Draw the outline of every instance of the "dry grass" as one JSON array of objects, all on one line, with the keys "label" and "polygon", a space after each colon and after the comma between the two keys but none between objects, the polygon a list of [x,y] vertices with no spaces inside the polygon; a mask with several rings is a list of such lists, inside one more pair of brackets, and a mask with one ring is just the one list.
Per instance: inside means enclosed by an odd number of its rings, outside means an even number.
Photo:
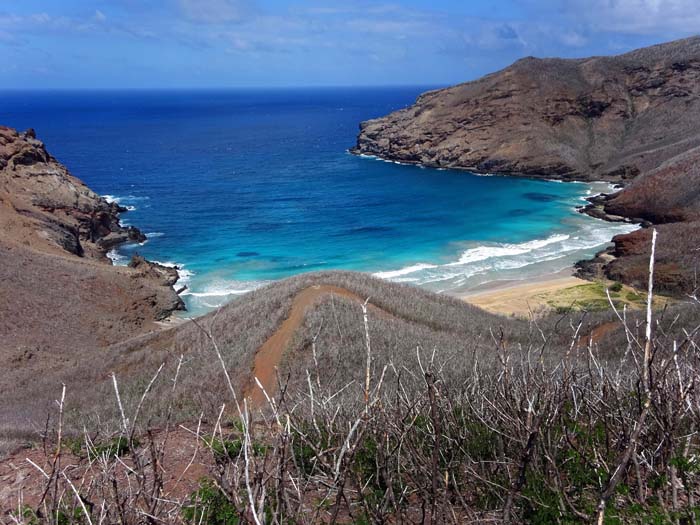
[{"label": "dry grass", "polygon": [[[140,385],[120,383],[114,375],[105,384],[110,398],[101,398],[102,429],[83,418],[84,434],[71,437],[67,405],[61,395],[53,432],[45,432],[45,455],[23,467],[34,470],[35,498],[8,518],[14,523],[401,523],[695,523],[700,492],[699,441],[700,409],[696,399],[700,369],[700,304],[679,305],[654,314],[649,300],[646,312],[612,311],[615,322],[578,313],[526,323],[494,317],[450,299],[345,273],[298,277],[254,294],[252,301],[230,306],[186,331],[208,362],[188,355],[150,370]],[[219,341],[219,323],[231,322],[244,306],[255,305],[262,312],[283,316],[291,296],[319,280],[353,290],[360,298],[369,286],[389,293],[369,307],[353,299],[330,295],[311,308],[280,369],[278,391],[266,393],[268,404],[252,409],[237,395],[239,374],[229,363],[246,361],[229,347],[236,337]],[[204,392],[217,392],[220,397],[198,404],[199,416],[178,428],[184,398],[194,405]],[[192,492],[177,492],[176,486],[193,487],[193,472],[206,475]],[[190,460],[172,461],[185,445],[194,450]],[[123,348],[126,354],[155,349],[153,339],[144,347]],[[427,300],[412,304],[417,295]]]},{"label": "dry grass", "polygon": [[[78,370],[67,384],[83,384],[80,398],[69,394],[67,426],[79,432],[85,419],[96,420],[99,413],[100,424],[115,426],[117,413],[106,413],[112,394],[109,373],[115,372],[123,387],[124,402],[128,405],[136,402],[155,369],[165,362],[166,375],[171,374],[180,355],[184,355],[188,373],[181,378],[175,405],[178,420],[192,420],[203,410],[210,414],[220,406],[220,400],[229,395],[218,360],[212,353],[212,346],[208,334],[216,341],[236,391],[240,393],[248,383],[255,353],[287,317],[294,299],[302,290],[319,285],[334,286],[345,289],[359,297],[368,298],[371,306],[369,328],[376,356],[382,363],[412,359],[418,346],[427,352],[437,348],[455,362],[454,370],[471,362],[472,356],[493,353],[492,333],[500,334],[513,345],[525,345],[538,331],[534,325],[523,320],[507,319],[490,314],[454,298],[438,295],[413,287],[385,282],[366,275],[348,272],[328,272],[302,275],[276,283],[248,295],[198,320],[162,333],[130,341],[111,348],[105,361],[89,370]],[[364,344],[362,333],[357,331],[363,320],[357,303],[339,296],[328,295],[307,309],[303,325],[286,351],[279,373],[295,386],[307,379],[299,373],[313,364],[310,341],[316,336],[322,373],[341,383],[353,379]],[[158,425],[165,413],[168,384],[156,382],[152,399],[143,415]],[[596,325],[613,319],[611,311],[583,315],[583,331],[588,334]],[[567,345],[572,332],[566,323],[559,323],[559,329],[553,332],[551,346]],[[558,316],[538,321],[544,328],[557,322]]]},{"label": "dry grass", "polygon": [[[43,469],[46,494],[14,518],[20,523],[45,523],[66,520],[81,523],[376,523],[591,522],[604,502],[605,523],[688,522],[700,491],[700,471],[694,462],[699,449],[696,431],[700,416],[694,396],[700,364],[697,309],[654,319],[649,359],[644,359],[646,328],[643,315],[618,323],[622,330],[621,356],[612,356],[583,331],[579,321],[562,320],[559,325],[535,326],[521,342],[510,342],[498,331],[482,342],[492,351],[471,353],[422,347],[420,339],[429,333],[418,325],[411,340],[393,340],[393,348],[409,347],[390,356],[378,353],[385,343],[378,334],[391,328],[391,319],[369,312],[366,332],[359,304],[324,301],[318,311],[338,314],[339,321],[344,340],[318,330],[316,314],[307,318],[309,333],[319,334],[315,341],[317,360],[302,372],[304,380],[285,383],[271,405],[252,412],[229,392],[219,399],[221,406],[185,426],[191,431],[176,438],[175,407],[184,378],[193,372],[184,361],[178,373],[160,370],[132,404],[126,401],[120,384],[111,384],[111,404],[119,416],[114,434],[87,432],[77,444],[60,431],[51,433],[44,462],[27,468]],[[164,403],[166,415],[158,432],[151,432],[145,413],[153,401]],[[191,488],[193,463],[199,476],[205,467],[205,479],[189,493],[177,492],[171,480],[184,477]],[[185,446],[200,451],[178,463],[167,459]],[[564,327],[571,330],[566,347],[547,334]],[[168,384],[170,395],[156,401],[156,382]],[[649,372],[650,404],[646,405],[645,369]],[[218,375],[222,392],[228,391],[222,374]],[[336,374],[328,373],[332,362],[341,368]],[[234,407],[230,417],[222,405]],[[336,353],[343,344],[348,352]]]}]

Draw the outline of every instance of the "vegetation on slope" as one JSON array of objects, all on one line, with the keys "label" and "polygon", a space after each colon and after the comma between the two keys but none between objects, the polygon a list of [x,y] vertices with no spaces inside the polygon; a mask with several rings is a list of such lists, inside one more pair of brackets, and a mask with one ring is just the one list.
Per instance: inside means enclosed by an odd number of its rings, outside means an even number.
[{"label": "vegetation on slope", "polygon": [[[120,360],[130,354],[141,369],[141,381],[128,380],[125,369],[105,383],[105,397],[98,397],[101,427],[82,419],[84,433],[77,433],[68,413],[78,407],[61,402],[56,433],[47,435],[47,454],[41,464],[27,464],[43,487],[13,519],[21,523],[67,522],[270,523],[502,522],[507,523],[691,523],[697,519],[700,476],[696,430],[700,416],[695,397],[700,361],[698,303],[675,306],[656,312],[613,311],[608,315],[579,313],[530,322],[494,317],[451,299],[349,273],[300,276],[269,287],[194,324],[171,331],[169,342],[153,338],[121,348]],[[252,356],[241,354],[234,328],[239,320],[257,333],[248,343],[268,339],[259,329],[273,330],[299,292],[322,283],[353,291],[353,295],[329,294],[308,307],[302,325],[280,364],[277,387],[266,393],[270,402],[252,406],[241,396],[243,367],[250,369]],[[175,341],[194,346],[168,364],[167,356],[180,350],[157,346]],[[210,395],[185,421],[182,402],[203,398]],[[378,300],[359,301],[373,291]]]},{"label": "vegetation on slope", "polygon": [[[492,333],[501,333],[513,345],[526,345],[533,336],[534,326],[523,320],[505,318],[488,313],[455,298],[435,294],[415,287],[383,281],[364,274],[348,272],[321,272],[301,275],[277,282],[249,294],[193,322],[165,331],[112,346],[104,362],[78,369],[68,383],[85,385],[93,393],[89,399],[69,395],[68,406],[77,408],[76,418],[80,423],[95,407],[100,409],[102,420],[106,417],[103,407],[111,404],[112,389],[108,374],[114,371],[123,383],[123,397],[130,402],[138,399],[153,370],[165,362],[165,371],[172,374],[182,354],[190,372],[181,378],[177,406],[181,418],[196,418],[203,406],[208,411],[215,411],[228,393],[228,386],[221,379],[220,361],[212,356],[212,341],[216,342],[236,393],[246,391],[257,350],[269,339],[289,316],[293,301],[305,290],[319,286],[333,286],[368,301],[369,317],[368,326],[377,358],[382,362],[412,360],[417,345],[424,349],[439,348],[445,355],[469,367],[471,356],[492,353]],[[304,319],[280,363],[279,373],[290,387],[304,387],[307,375],[300,372],[313,364],[312,340],[316,339],[317,359],[324,375],[339,383],[352,381],[363,354],[363,335],[357,330],[363,323],[357,300],[338,294],[323,294],[306,306]],[[153,399],[145,409],[156,421],[164,414],[169,384],[155,384]],[[596,312],[585,315],[582,328],[587,334],[599,324],[613,320],[612,312]],[[559,346],[568,344],[570,333],[552,334]],[[540,327],[550,327],[558,321],[553,317],[540,320]]]}]

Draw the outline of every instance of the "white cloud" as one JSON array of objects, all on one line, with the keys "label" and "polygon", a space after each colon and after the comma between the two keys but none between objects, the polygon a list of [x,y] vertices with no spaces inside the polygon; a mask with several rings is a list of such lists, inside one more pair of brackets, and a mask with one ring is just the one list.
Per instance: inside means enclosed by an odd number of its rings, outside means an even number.
[{"label": "white cloud", "polygon": [[182,12],[186,18],[192,21],[209,24],[214,24],[230,22],[238,22],[249,16],[253,9],[251,2],[247,0],[180,0],[179,4]]},{"label": "white cloud", "polygon": [[569,27],[584,24],[593,32],[608,32],[631,35],[665,35],[676,37],[700,32],[700,2],[696,0],[567,0],[565,7],[555,10],[547,0],[522,0],[526,6],[536,8],[547,19],[557,15],[564,20]]},{"label": "white cloud", "polygon": [[15,36],[9,32],[8,31],[0,30],[0,41],[1,43],[10,44],[16,44],[17,40]]},{"label": "white cloud", "polygon": [[559,40],[565,45],[571,47],[581,47],[585,45],[589,42],[587,37],[575,30],[563,30],[559,35]]},{"label": "white cloud", "polygon": [[403,20],[386,20],[371,18],[356,18],[347,21],[346,24],[349,29],[364,33],[369,33],[399,36],[414,36],[418,34],[423,34],[432,27],[425,21],[405,19]]},{"label": "white cloud", "polygon": [[512,48],[524,48],[528,46],[523,36],[523,29],[516,23],[497,23],[482,21],[479,23],[470,24],[470,28],[464,34],[465,43],[483,50],[502,50]]},{"label": "white cloud", "polygon": [[[111,19],[100,10],[96,10],[92,16],[72,17],[51,14],[44,12],[21,15],[0,13],[0,31],[4,36],[0,37],[0,41],[8,41],[12,36],[16,42],[20,40],[16,35],[35,34],[76,34],[88,37],[98,34],[120,34],[142,39],[151,39],[156,37],[155,33],[141,27],[137,24],[127,20]],[[21,41],[27,41],[23,37]]]}]

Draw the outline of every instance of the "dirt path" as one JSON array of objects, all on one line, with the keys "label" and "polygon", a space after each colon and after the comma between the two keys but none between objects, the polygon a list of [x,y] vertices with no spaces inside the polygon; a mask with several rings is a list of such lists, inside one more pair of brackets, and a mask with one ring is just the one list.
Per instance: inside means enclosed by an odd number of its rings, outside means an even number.
[{"label": "dirt path", "polygon": [[586,336],[581,338],[579,344],[579,348],[585,348],[589,344],[596,344],[601,341],[621,325],[618,321],[609,321],[601,324],[592,329],[592,331]]},{"label": "dirt path", "polygon": [[328,285],[316,285],[305,289],[298,294],[293,301],[289,316],[269,339],[256,351],[250,380],[244,389],[244,395],[252,406],[260,406],[266,403],[264,393],[255,381],[256,377],[270,397],[274,394],[277,386],[276,371],[289,344],[302,323],[307,308],[324,295],[333,294],[361,302],[365,300],[352,292],[344,288]]}]

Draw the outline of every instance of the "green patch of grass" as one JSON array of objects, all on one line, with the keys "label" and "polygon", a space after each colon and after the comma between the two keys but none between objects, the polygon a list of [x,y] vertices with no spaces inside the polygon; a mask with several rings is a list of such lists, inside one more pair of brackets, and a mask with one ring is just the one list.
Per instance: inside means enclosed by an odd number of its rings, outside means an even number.
[{"label": "green patch of grass", "polygon": [[24,505],[20,511],[21,521],[16,521],[25,525],[37,525],[48,522],[54,525],[80,525],[90,523],[81,507],[77,507],[69,510],[61,508],[52,511],[49,516],[44,516],[37,512],[28,505]]},{"label": "green patch of grass", "polygon": [[318,450],[325,450],[337,445],[332,439],[331,434],[322,426],[304,425],[298,430],[293,430],[291,434],[291,447],[296,465],[305,476],[309,476],[313,474],[317,467],[317,457],[314,448],[309,444],[314,442]]},{"label": "green patch of grass", "polygon": [[88,456],[93,460],[102,457],[117,457],[122,456],[131,450],[131,445],[138,446],[139,444],[138,440],[134,440],[132,444],[125,436],[120,436],[103,443],[95,443],[93,447],[88,452]]},{"label": "green patch of grass", "polygon": [[212,436],[210,437],[204,438],[205,443],[211,450],[217,460],[236,459],[242,452],[243,443],[241,439],[226,440],[222,440]]},{"label": "green patch of grass", "polygon": [[641,302],[645,300],[645,297],[633,291],[631,291],[627,293],[625,297],[627,301],[632,302]]},{"label": "green patch of grass", "polygon": [[84,443],[82,438],[63,437],[63,446],[69,450],[74,456],[79,457],[83,456],[83,445]]},{"label": "green patch of grass", "polygon": [[[225,439],[221,439],[214,436],[209,436],[202,439],[211,450],[216,460],[221,461],[235,460],[242,454],[244,445],[243,440],[239,438]],[[256,456],[261,456],[266,453],[267,447],[263,444],[256,442],[251,443],[252,454]]]},{"label": "green patch of grass", "polygon": [[220,490],[212,480],[206,479],[201,479],[199,488],[190,496],[190,502],[182,510],[182,515],[186,523],[196,524],[221,525],[236,525],[240,523],[240,518],[235,508],[224,493]]},{"label": "green patch of grass", "polygon": [[[587,311],[591,312],[609,310],[611,300],[617,309],[626,306],[633,309],[643,309],[646,305],[646,295],[620,283],[594,282],[575,286],[547,294],[543,296],[547,305],[553,309],[556,313],[562,315],[573,312]],[[655,306],[660,307],[668,302],[667,298],[656,296],[655,301]],[[608,292],[610,297],[608,300]]]},{"label": "green patch of grass", "polygon": [[623,284],[619,282],[614,282],[609,288],[610,291],[614,293],[618,293],[622,291],[623,289]]}]

